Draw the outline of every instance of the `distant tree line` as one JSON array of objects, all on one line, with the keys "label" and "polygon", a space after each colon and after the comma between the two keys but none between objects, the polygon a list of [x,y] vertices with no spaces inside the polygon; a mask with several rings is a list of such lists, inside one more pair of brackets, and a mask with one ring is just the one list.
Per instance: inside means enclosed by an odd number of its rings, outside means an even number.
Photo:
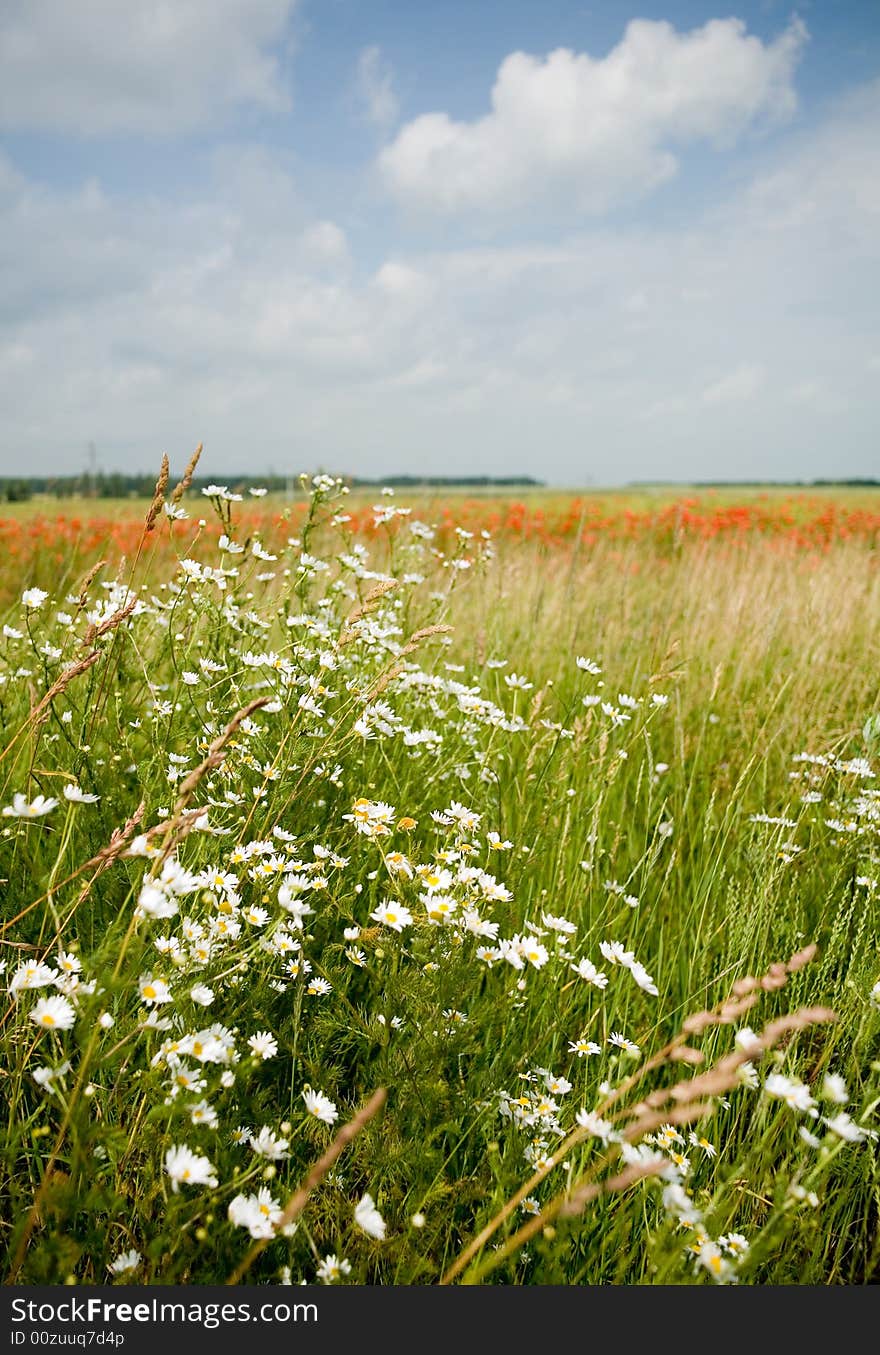
[{"label": "distant tree line", "polygon": [[[0,499],[10,502],[27,501],[36,494],[61,499],[81,497],[100,499],[149,498],[155,491],[156,473],[139,473],[105,472],[93,475],[86,473],[64,476],[0,477]],[[488,476],[455,477],[404,475],[393,475],[382,478],[341,477],[352,487],[463,487],[467,488],[500,487],[541,487],[545,482],[527,476],[492,477]],[[260,476],[219,476],[198,477],[193,480],[193,490],[197,492],[213,483],[223,482],[234,492],[246,492],[250,488],[264,488],[272,492],[300,493],[299,477],[274,475]]]},{"label": "distant tree line", "polygon": [[820,478],[809,480],[710,480],[688,481],[658,480],[642,480],[629,482],[629,487],[634,488],[660,487],[705,489],[710,488],[810,488],[833,487],[880,487],[880,480],[866,477],[855,477],[851,478]]}]

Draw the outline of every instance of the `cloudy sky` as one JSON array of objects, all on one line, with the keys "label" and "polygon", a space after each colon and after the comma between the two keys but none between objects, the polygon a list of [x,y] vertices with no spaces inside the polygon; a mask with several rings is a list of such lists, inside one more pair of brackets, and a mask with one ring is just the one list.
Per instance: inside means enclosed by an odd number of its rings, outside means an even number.
[{"label": "cloudy sky", "polygon": [[636,479],[805,478],[880,474],[880,5],[877,0],[814,0],[795,11],[772,0],[619,3],[615,0],[2,0],[0,25],[0,475],[81,470],[93,441],[101,468],[153,469],[165,450],[177,470],[200,440],[208,475],[322,468],[356,474],[530,474],[564,486],[607,485]]}]

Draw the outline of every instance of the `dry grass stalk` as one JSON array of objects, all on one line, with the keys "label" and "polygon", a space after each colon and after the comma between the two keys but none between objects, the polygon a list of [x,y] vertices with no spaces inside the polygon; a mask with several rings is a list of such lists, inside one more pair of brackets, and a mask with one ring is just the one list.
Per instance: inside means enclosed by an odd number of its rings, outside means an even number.
[{"label": "dry grass stalk", "polygon": [[203,449],[203,444],[199,442],[186,467],[183,476],[174,489],[170,497],[171,506],[177,506],[184,494],[191,486],[194,473]]},{"label": "dry grass stalk", "polygon": [[398,654],[398,658],[416,650],[422,641],[434,635],[452,632],[454,628],[450,625],[438,624],[418,629],[401,648]]},{"label": "dry grass stalk", "polygon": [[[748,1050],[736,1050],[718,1060],[711,1068],[693,1078],[651,1093],[634,1106],[621,1107],[610,1115],[611,1120],[629,1119],[621,1134],[630,1142],[651,1131],[659,1106],[667,1107],[658,1123],[702,1119],[712,1105],[708,1098],[720,1095],[738,1084],[739,1067],[772,1047],[785,1035],[818,1023],[836,1021],[836,1014],[826,1007],[804,1008],[770,1022],[760,1036],[749,1042]],[[727,998],[714,1009],[694,1014],[685,1019],[678,1034],[660,1051],[645,1062],[598,1107],[596,1114],[603,1117],[648,1073],[685,1055],[684,1062],[700,1062],[703,1058],[686,1044],[688,1033],[698,1033],[714,1025],[730,1025],[740,1013],[741,1003]],[[460,1275],[514,1210],[572,1149],[590,1136],[588,1130],[578,1125],[554,1152],[548,1164],[538,1169],[469,1243],[439,1281],[447,1285]],[[732,986],[740,999],[753,993],[757,1002],[761,993],[783,986],[789,974],[797,972],[814,957],[818,949],[813,943],[793,955],[787,963],[774,962],[762,978],[748,977]],[[570,1184],[566,1191],[513,1235],[518,1247],[560,1210],[572,1189]],[[481,1276],[517,1248],[506,1244],[476,1273]]]},{"label": "dry grass stalk", "polygon": [[170,476],[170,468],[168,456],[163,453],[161,466],[152,501],[145,520],[144,535],[150,533],[154,528],[156,519],[163,505]]},{"label": "dry grass stalk", "polygon": [[[115,829],[111,835],[109,843],[94,856],[83,863],[70,875],[60,881],[53,887],[57,890],[65,886],[92,867],[100,868],[84,888],[77,900],[72,911],[76,909],[90,890],[98,874],[116,859],[127,852],[128,840],[135,827],[141,822],[145,809],[145,802],[141,801],[136,811],[121,828]],[[0,935],[2,935],[30,912],[50,897],[50,893],[45,893],[25,907],[17,914],[0,925]],[[156,828],[147,832],[155,832]]]},{"label": "dry grass stalk", "polygon": [[[384,1105],[387,1094],[385,1088],[380,1087],[371,1096],[355,1117],[341,1128],[321,1158],[313,1165],[299,1189],[292,1195],[284,1209],[276,1231],[281,1232],[295,1222],[302,1212],[310,1196],[345,1149]],[[238,1285],[254,1263],[272,1239],[262,1238],[255,1242],[238,1267],[234,1270],[226,1281],[227,1285]]]},{"label": "dry grass stalk", "polygon": [[44,695],[38,704],[32,710],[28,720],[32,721],[40,716],[57,696],[61,695],[73,680],[92,667],[101,656],[101,650],[92,650],[81,659],[67,666]]},{"label": "dry grass stalk", "polygon": [[101,656],[101,650],[93,650],[81,659],[66,667],[37,704],[32,706],[29,716],[18,729],[0,755],[1,762],[18,742],[31,728],[45,720],[50,703],[65,690],[69,683],[93,666]]},{"label": "dry grass stalk", "polygon": [[88,603],[88,589],[96,576],[106,563],[104,560],[99,560],[86,572],[79,587],[77,598],[77,613],[85,608]]},{"label": "dry grass stalk", "polygon": [[377,677],[370,687],[368,693],[368,699],[371,703],[384,691],[385,691],[392,681],[404,671],[404,665],[400,662],[395,662],[386,670]]},{"label": "dry grass stalk", "polygon": [[132,615],[137,605],[137,598],[132,596],[125,605],[103,621],[98,624],[92,623],[86,631],[82,643],[84,645],[88,645],[117,627]]},{"label": "dry grass stalk", "polygon": [[[763,977],[757,978],[749,976],[732,984],[732,996],[725,999],[713,1009],[692,1014],[685,1019],[680,1030],[667,1045],[638,1068],[603,1104],[601,1114],[625,1095],[650,1072],[677,1056],[677,1052],[686,1046],[688,1036],[701,1033],[710,1026],[730,1025],[744,1011],[755,1005],[760,998],[761,993],[784,986],[788,975],[797,972],[813,959],[817,952],[817,946],[813,942],[794,954],[786,963],[774,962]],[[753,998],[744,1007],[735,999]]]},{"label": "dry grass stalk", "polygon": [[94,856],[84,863],[84,869],[97,865],[104,867],[122,855],[127,847],[128,841],[134,830],[142,821],[146,807],[146,802],[142,799],[137,808],[121,827],[114,829],[107,845]]},{"label": "dry grass stalk", "polygon": [[[117,859],[124,853],[130,836],[142,819],[146,802],[142,800],[134,814],[127,819],[123,826],[114,830],[107,845],[78,869],[77,875],[92,867],[96,867],[94,873],[81,890],[62,925],[43,949],[40,960],[45,961],[56,943],[60,941],[63,928],[88,896],[97,878]],[[0,935],[52,895],[51,891],[34,901],[7,922],[0,926]],[[0,1029],[4,1025],[15,1007],[13,1000],[0,1018]],[[69,883],[68,879],[59,884]]]},{"label": "dry grass stalk", "polygon": [[170,823],[175,824],[184,811],[189,800],[206,773],[220,765],[224,761],[226,745],[240,726],[253,712],[269,703],[271,697],[263,696],[254,699],[235,713],[223,731],[212,742],[204,759],[187,776],[180,784],[179,791]]},{"label": "dry grass stalk", "polygon": [[[71,682],[94,665],[102,655],[102,650],[93,649],[78,660],[65,667],[37,704],[33,706],[29,716],[0,755],[0,762],[28,729],[45,721],[49,707],[54,699],[62,694]],[[82,646],[88,646],[96,639],[115,629],[131,615],[136,605],[136,598],[132,597],[126,605],[97,626],[93,624],[89,626],[82,641]],[[81,602],[87,587],[100,565],[85,577],[80,596]]]},{"label": "dry grass stalk", "polygon": [[[664,1124],[692,1124],[704,1119],[714,1108],[712,1099],[738,1086],[738,1069],[758,1053],[771,1050],[786,1033],[836,1019],[836,1014],[824,1007],[802,1009],[770,1022],[746,1052],[738,1050],[722,1058],[710,1069],[690,1081],[654,1094],[626,1112],[635,1116],[619,1136],[628,1143],[636,1143]],[[601,1181],[595,1181],[595,1173],[609,1162],[608,1154],[603,1154],[575,1184],[571,1183],[535,1216],[522,1225],[477,1271],[469,1282],[476,1283],[558,1217],[574,1217],[600,1195],[619,1191],[648,1176],[658,1175],[669,1167],[669,1161],[661,1154],[642,1162],[630,1163],[620,1172]],[[664,1105],[667,1100],[680,1101],[679,1105],[660,1113],[650,1108]],[[440,1283],[448,1283],[460,1270],[457,1262]],[[574,1131],[562,1148],[567,1152],[578,1131]],[[554,1162],[558,1162],[564,1153],[554,1154]],[[588,1136],[588,1131],[580,1130],[580,1139]]]},{"label": "dry grass stalk", "polygon": [[376,610],[382,597],[399,586],[399,580],[389,578],[378,581],[368,592],[360,603],[354,607],[347,618],[341,631],[337,643],[339,647],[343,647],[357,639],[359,634],[355,624]]}]

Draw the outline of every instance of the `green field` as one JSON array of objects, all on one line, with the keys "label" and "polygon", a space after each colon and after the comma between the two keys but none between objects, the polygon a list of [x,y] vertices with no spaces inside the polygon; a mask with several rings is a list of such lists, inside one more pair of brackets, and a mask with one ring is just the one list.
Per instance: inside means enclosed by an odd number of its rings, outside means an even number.
[{"label": "green field", "polygon": [[[866,519],[816,545],[763,530],[703,535],[528,535],[508,525],[490,543],[467,516],[431,533],[452,495],[382,498],[389,522],[357,535],[345,516],[381,501],[320,482],[295,526],[250,525],[235,548],[241,505],[188,497],[179,537],[164,519],[107,549],[83,532],[26,536],[36,517],[130,519],[131,502],[3,505],[11,530],[0,583],[9,603],[0,653],[4,1001],[1,1087],[6,1101],[2,1220],[7,1279],[37,1283],[253,1283],[868,1284],[878,1275],[880,764],[880,577],[875,529]],[[760,505],[807,519],[877,514],[871,491],[755,491],[698,493],[723,508]],[[663,489],[582,497],[645,514],[683,497]],[[564,517],[565,495],[533,490],[528,506]],[[194,526],[218,510],[227,544]]]}]

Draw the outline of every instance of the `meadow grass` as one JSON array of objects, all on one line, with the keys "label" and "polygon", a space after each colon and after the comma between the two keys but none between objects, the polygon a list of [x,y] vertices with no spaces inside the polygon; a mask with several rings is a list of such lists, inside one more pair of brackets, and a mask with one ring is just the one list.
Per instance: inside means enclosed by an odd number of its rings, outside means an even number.
[{"label": "meadow grass", "polygon": [[2,1214],[7,1279],[37,1282],[283,1282],[595,1284],[866,1283],[877,1275],[878,952],[878,567],[874,543],[859,537],[821,551],[780,548],[764,538],[546,542],[433,528],[381,496],[368,542],[353,534],[340,484],[321,476],[296,528],[238,531],[239,504],[214,496],[221,542],[196,525],[209,504],[165,487],[124,563],[94,545],[74,565],[112,560],[85,582],[32,556],[8,563],[0,693],[4,827],[0,842],[5,970],[2,1089],[7,1105]]}]

